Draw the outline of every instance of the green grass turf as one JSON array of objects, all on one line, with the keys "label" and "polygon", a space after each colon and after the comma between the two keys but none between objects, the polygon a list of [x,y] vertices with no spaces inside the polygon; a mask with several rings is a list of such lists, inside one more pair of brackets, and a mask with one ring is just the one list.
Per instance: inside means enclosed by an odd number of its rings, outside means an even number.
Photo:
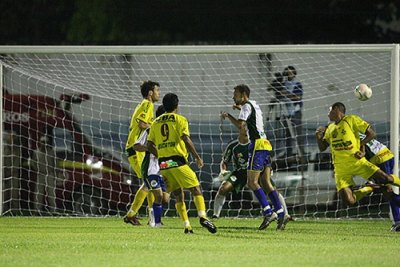
[{"label": "green grass turf", "polygon": [[217,234],[209,234],[206,229],[200,227],[197,218],[191,218],[195,233],[191,235],[184,235],[179,218],[164,218],[164,227],[160,229],[152,229],[145,225],[133,227],[122,222],[122,218],[66,218],[0,217],[0,266],[163,266],[339,266],[400,266],[400,233],[389,232],[390,224],[389,220],[323,220],[290,222],[285,231],[275,231],[275,223],[262,232],[257,230],[262,219],[220,219],[215,223],[219,228]]}]

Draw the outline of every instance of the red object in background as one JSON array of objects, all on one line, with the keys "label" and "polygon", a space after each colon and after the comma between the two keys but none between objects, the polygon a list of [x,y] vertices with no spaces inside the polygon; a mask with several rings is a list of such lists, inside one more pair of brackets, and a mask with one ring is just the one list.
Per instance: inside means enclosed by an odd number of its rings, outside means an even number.
[{"label": "red object in background", "polygon": [[[94,146],[90,140],[86,137],[70,111],[72,104],[78,104],[91,98],[87,94],[71,95],[60,95],[60,101],[50,97],[38,95],[27,95],[11,94],[3,89],[3,130],[11,131],[18,135],[21,152],[22,167],[19,172],[21,183],[20,193],[21,197],[21,209],[30,209],[30,203],[33,196],[27,192],[34,192],[36,176],[35,170],[29,169],[27,162],[36,148],[41,137],[53,138],[54,128],[62,128],[67,130],[72,134],[74,147],[73,155],[66,156],[69,153],[64,153],[64,158],[60,158],[60,162],[69,162],[64,167],[65,181],[56,189],[57,199],[57,206],[60,210],[77,212],[76,208],[86,204],[91,205],[95,204],[100,206],[86,212],[93,212],[103,214],[126,212],[126,207],[132,200],[137,187],[127,184],[124,180],[124,176],[132,176],[129,170],[123,166],[120,160],[108,157],[103,157],[102,149]],[[85,167],[86,159],[95,157],[102,162],[102,166],[113,171],[95,171],[89,166]],[[89,199],[89,203],[75,203],[83,199]]]}]

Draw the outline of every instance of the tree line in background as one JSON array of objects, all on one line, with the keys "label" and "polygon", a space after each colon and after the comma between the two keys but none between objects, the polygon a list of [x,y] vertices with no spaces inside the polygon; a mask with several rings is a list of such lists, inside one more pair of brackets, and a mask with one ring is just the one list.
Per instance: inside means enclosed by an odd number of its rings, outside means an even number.
[{"label": "tree line in background", "polygon": [[81,0],[1,0],[0,5],[1,14],[0,19],[0,44],[5,45],[153,45],[180,44],[294,44],[315,43],[319,44],[340,43],[391,43],[400,41],[400,1],[373,0],[359,1],[346,0],[318,1],[305,0],[301,1],[279,0],[254,1],[225,0],[213,1],[209,0],[197,1],[159,0],[149,1]]}]

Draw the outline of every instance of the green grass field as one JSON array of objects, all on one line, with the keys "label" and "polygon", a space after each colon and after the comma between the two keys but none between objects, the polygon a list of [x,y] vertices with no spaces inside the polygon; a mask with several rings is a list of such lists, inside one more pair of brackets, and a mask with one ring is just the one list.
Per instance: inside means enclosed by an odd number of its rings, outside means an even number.
[{"label": "green grass field", "polygon": [[220,219],[215,223],[219,228],[217,234],[211,234],[199,226],[197,218],[191,218],[195,233],[191,235],[184,235],[179,218],[163,218],[165,227],[156,229],[143,225],[134,227],[123,223],[121,218],[63,218],[7,217],[0,217],[0,242],[1,246],[0,267],[11,266],[336,266],[400,266],[400,233],[389,232],[390,224],[389,220],[326,220],[289,222],[286,230],[277,232],[274,224],[264,231],[256,230],[262,219]]}]

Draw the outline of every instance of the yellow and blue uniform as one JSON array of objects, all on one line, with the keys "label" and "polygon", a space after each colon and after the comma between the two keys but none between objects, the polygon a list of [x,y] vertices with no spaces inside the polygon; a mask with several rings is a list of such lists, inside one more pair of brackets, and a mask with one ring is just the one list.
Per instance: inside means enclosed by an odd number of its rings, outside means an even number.
[{"label": "yellow and blue uniform", "polygon": [[264,129],[263,118],[262,113],[260,108],[255,101],[249,100],[242,106],[241,111],[238,118],[240,120],[246,121],[250,142],[248,147],[249,149],[249,153],[248,170],[257,171],[263,171],[265,167],[271,166],[270,154],[272,150],[272,146],[265,134]]},{"label": "yellow and blue uniform", "polygon": [[155,144],[157,150],[160,170],[167,188],[167,192],[171,192],[179,188],[191,188],[200,185],[196,175],[187,163],[188,154],[186,146],[182,138],[183,135],[190,136],[187,119],[183,116],[175,113],[164,113],[154,121],[150,129],[148,140]]},{"label": "yellow and blue uniform", "polygon": [[355,115],[345,115],[339,123],[331,123],[327,128],[324,135],[324,139],[330,146],[334,165],[336,186],[338,191],[345,188],[354,186],[356,185],[352,176],[359,176],[367,179],[371,177],[379,168],[364,157],[360,159],[357,159],[354,154],[360,150],[360,133],[365,133],[370,126],[366,121]]},{"label": "yellow and blue uniform", "polygon": [[146,99],[143,99],[141,103],[136,107],[131,119],[128,137],[126,144],[126,151],[128,159],[137,176],[142,179],[141,165],[145,155],[145,152],[138,152],[133,149],[133,146],[144,130],[145,129],[140,129],[138,125],[139,121],[149,124],[153,123],[154,117],[154,103]]}]

